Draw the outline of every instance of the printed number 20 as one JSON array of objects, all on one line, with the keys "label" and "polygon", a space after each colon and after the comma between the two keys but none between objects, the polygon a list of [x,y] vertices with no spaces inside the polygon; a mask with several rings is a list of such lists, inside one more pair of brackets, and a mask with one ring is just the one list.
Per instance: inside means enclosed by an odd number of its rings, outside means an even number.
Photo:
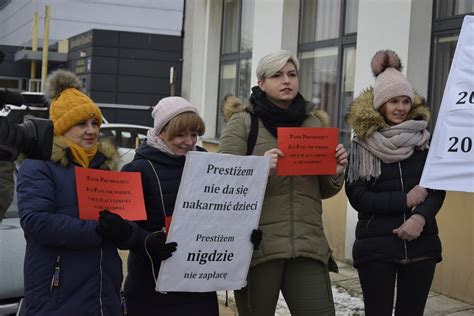
[{"label": "printed number 20", "polygon": [[457,94],[461,97],[460,98],[456,103],[457,104],[465,104],[466,102],[467,97],[469,95],[469,102],[467,103],[472,104],[474,104],[474,91],[471,91],[470,94],[470,96],[469,93],[470,92],[462,91]]},{"label": "printed number 20", "polygon": [[449,141],[454,141],[448,150],[448,152],[458,152],[459,147],[460,148],[462,152],[467,153],[471,151],[472,147],[472,139],[469,137],[465,137],[461,140],[460,145],[461,146],[458,145],[459,139],[458,137],[451,137],[450,136]]}]

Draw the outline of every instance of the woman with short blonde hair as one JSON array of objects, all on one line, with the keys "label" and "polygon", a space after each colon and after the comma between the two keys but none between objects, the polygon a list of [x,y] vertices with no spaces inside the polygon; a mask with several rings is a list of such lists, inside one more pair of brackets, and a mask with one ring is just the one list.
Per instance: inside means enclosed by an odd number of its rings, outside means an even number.
[{"label": "woman with short blonde hair", "polygon": [[[332,257],[332,252],[324,234],[322,219],[322,200],[335,195],[342,188],[344,170],[347,163],[347,155],[341,143],[334,148],[334,153],[337,163],[336,173],[332,175],[278,176],[275,171],[279,160],[284,154],[277,146],[277,129],[283,127],[328,127],[329,121],[327,113],[317,110],[314,104],[307,102],[299,92],[299,81],[298,76],[299,62],[292,52],[279,51],[262,57],[257,67],[258,86],[253,87],[247,108],[240,106],[233,106],[236,110],[230,117],[220,139],[219,152],[238,155],[252,154],[271,158],[271,170],[268,179],[259,225],[263,233],[260,249],[254,251],[247,279],[247,286],[235,292],[235,296],[239,315],[274,316],[278,297],[281,290],[292,315],[331,315],[335,314],[329,274],[329,270],[336,271],[337,267]],[[249,150],[249,144],[252,116],[258,120],[255,145]]]}]

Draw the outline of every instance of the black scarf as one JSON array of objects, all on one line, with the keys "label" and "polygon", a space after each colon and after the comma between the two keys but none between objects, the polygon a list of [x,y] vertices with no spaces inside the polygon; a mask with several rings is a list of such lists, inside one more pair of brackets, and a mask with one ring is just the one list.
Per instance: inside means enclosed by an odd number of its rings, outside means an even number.
[{"label": "black scarf", "polygon": [[288,109],[283,109],[274,104],[267,98],[266,93],[261,90],[257,85],[252,88],[252,93],[249,100],[254,106],[254,112],[262,121],[266,129],[275,137],[277,137],[277,127],[300,127],[306,118],[306,103],[303,97],[298,93]]}]

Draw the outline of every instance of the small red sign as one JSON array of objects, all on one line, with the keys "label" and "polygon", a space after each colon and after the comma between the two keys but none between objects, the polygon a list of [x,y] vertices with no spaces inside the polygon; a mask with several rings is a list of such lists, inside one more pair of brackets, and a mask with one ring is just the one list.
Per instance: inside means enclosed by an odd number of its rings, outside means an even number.
[{"label": "small red sign", "polygon": [[278,128],[278,148],[284,153],[284,157],[278,159],[277,172],[278,176],[313,175],[332,175],[336,174],[336,147],[338,143],[338,128]]},{"label": "small red sign", "polygon": [[137,172],[117,172],[77,167],[75,168],[76,182],[76,186],[79,208],[79,217],[82,219],[98,219],[100,211],[106,209],[128,220],[147,220],[141,180],[141,174]]}]

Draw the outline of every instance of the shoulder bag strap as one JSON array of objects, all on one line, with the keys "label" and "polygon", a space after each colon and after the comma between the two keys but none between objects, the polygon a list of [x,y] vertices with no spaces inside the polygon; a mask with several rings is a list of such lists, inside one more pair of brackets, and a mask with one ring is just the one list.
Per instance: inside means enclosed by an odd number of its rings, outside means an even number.
[{"label": "shoulder bag strap", "polygon": [[247,155],[252,155],[254,148],[256,144],[258,133],[258,117],[253,113],[249,111],[246,111],[250,114],[251,122],[250,130],[248,135],[247,146]]},{"label": "shoulder bag strap", "polygon": [[160,195],[161,198],[162,208],[164,218],[166,218],[166,214],[164,202],[162,190],[161,183],[155,168],[153,164],[150,160],[146,159],[149,164],[153,170],[154,173],[157,181]]}]

